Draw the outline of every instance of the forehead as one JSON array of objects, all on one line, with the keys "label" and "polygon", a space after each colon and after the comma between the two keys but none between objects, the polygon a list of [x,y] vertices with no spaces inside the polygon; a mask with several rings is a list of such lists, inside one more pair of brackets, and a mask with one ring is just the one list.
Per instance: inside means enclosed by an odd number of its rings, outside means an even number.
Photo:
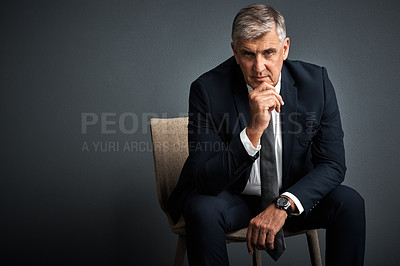
[{"label": "forehead", "polygon": [[252,50],[256,49],[277,48],[281,46],[281,43],[279,38],[275,30],[266,33],[261,37],[257,39],[251,40],[247,40],[240,38],[237,41],[237,48],[242,49],[247,49]]}]

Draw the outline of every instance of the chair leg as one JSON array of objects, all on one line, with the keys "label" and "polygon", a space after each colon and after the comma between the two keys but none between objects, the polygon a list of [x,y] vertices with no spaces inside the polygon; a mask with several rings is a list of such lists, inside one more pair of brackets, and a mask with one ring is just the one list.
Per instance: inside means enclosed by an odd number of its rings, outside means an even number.
[{"label": "chair leg", "polygon": [[253,256],[253,266],[262,266],[261,257],[261,251],[257,249],[255,249],[255,253],[254,251],[252,258]]},{"label": "chair leg", "polygon": [[186,237],[181,235],[179,235],[174,261],[174,266],[183,266],[184,262],[184,259],[186,251]]},{"label": "chair leg", "polygon": [[312,266],[322,266],[322,260],[319,243],[318,234],[317,230],[315,229],[313,230],[309,230],[306,232],[308,245],[310,256]]}]

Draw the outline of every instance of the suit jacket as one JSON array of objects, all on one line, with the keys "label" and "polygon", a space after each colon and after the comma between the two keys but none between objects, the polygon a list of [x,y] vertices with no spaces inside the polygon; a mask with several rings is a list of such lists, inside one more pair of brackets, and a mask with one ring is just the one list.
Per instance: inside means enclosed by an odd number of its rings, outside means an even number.
[{"label": "suit jacket", "polygon": [[[188,127],[189,155],[184,165],[178,182],[168,201],[167,207],[172,219],[176,223],[180,217],[185,197],[194,189],[203,194],[216,195],[226,189],[239,194],[247,183],[252,165],[258,156],[249,156],[241,142],[239,134],[247,125],[250,119],[248,92],[242,73],[234,58],[234,56],[200,77],[191,84],[189,100],[189,123]],[[281,71],[281,95],[285,104],[281,109],[283,155],[282,192],[287,191],[295,195],[303,205],[306,214],[326,195],[343,181],[346,172],[342,129],[338,107],[334,89],[329,79],[325,68],[303,62],[286,60]]]}]

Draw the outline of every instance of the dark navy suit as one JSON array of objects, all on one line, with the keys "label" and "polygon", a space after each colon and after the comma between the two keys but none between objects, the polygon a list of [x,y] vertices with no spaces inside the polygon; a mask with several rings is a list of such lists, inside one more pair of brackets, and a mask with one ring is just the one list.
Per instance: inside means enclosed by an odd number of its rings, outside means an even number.
[{"label": "dark navy suit", "polygon": [[[206,241],[201,245],[199,237],[213,238],[219,234],[221,244],[224,232],[247,226],[248,222],[260,210],[254,210],[254,198],[239,195],[246,185],[252,165],[258,156],[249,156],[241,142],[239,134],[246,127],[250,120],[250,114],[247,88],[240,68],[233,57],[200,77],[191,85],[189,104],[189,156],[183,168],[179,181],[168,202],[168,209],[175,223],[183,212],[188,233],[188,250],[190,264],[227,264],[225,255],[218,254],[216,260],[202,260],[201,256],[207,256],[207,252],[200,254],[192,249],[205,250]],[[344,218],[345,214],[337,215],[337,209],[344,205],[354,218],[354,227],[358,224],[359,234],[357,244],[353,241],[351,245],[359,245],[358,252],[358,258],[344,250],[335,248],[343,241],[347,241],[346,236],[330,240],[332,234],[327,235],[327,265],[345,264],[344,260],[352,261],[349,265],[362,265],[365,236],[365,219],[363,199],[354,190],[341,185],[346,171],[342,129],[337,101],[333,87],[324,68],[304,62],[285,60],[281,73],[281,95],[285,104],[281,110],[283,155],[282,192],[289,191],[299,199],[304,208],[304,213],[297,217],[289,218],[285,225],[293,229],[314,228],[326,228],[337,235],[351,218],[347,217],[346,223],[337,221],[339,215]],[[215,226],[210,223],[208,227],[221,227],[219,233],[212,231],[196,236],[202,225],[198,224],[198,220],[202,220],[206,217],[219,216],[219,220]],[[233,203],[230,207],[214,202],[217,198],[223,202]],[[334,229],[329,229],[332,223],[342,227]],[[341,260],[337,260],[338,253],[345,257]]]}]

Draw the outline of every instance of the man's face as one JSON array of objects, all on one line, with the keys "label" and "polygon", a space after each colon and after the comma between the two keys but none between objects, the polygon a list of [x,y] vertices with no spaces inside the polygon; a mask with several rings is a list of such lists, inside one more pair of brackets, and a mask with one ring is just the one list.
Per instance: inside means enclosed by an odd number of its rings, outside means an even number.
[{"label": "man's face", "polygon": [[238,39],[236,47],[232,42],[232,47],[236,61],[239,65],[244,76],[246,83],[252,87],[253,89],[259,86],[263,81],[274,86],[278,83],[281,70],[283,65],[283,61],[288,57],[290,40],[287,37],[282,44],[275,30],[266,33],[262,38],[255,40],[250,40]]}]

